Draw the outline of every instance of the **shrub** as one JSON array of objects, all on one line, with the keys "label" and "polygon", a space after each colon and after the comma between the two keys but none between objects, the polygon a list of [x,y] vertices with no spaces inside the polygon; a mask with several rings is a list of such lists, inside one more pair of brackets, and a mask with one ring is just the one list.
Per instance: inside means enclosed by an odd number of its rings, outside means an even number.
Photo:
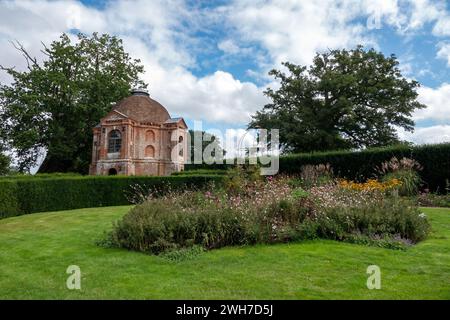
[{"label": "shrub", "polygon": [[7,175],[0,177],[0,181],[3,180],[16,180],[21,179],[19,180],[34,179],[46,179],[65,178],[82,177],[82,175],[77,173],[38,173],[34,175],[28,174],[18,173],[14,173],[16,174]]},{"label": "shrub", "polygon": [[2,146],[0,145],[0,176],[4,175],[9,173],[11,160],[10,157],[7,156],[1,152],[2,150]]},{"label": "shrub", "polygon": [[383,176],[383,180],[386,181],[397,180],[401,182],[401,184],[399,187],[399,195],[404,196],[412,196],[417,194],[421,181],[421,179],[417,171],[419,171],[423,169],[419,163],[413,159],[403,158],[399,160],[395,157],[390,160],[382,163],[382,165],[378,168],[378,172]]},{"label": "shrub", "polygon": [[254,165],[255,166],[238,166],[228,169],[224,177],[223,184],[226,191],[230,193],[237,194],[244,192],[244,190],[248,188],[248,186],[259,181],[262,181],[262,177],[258,166]]},{"label": "shrub", "polygon": [[441,195],[428,193],[420,193],[417,197],[417,204],[421,206],[428,207],[450,207],[450,194]]},{"label": "shrub", "polygon": [[305,165],[301,167],[300,172],[300,178],[304,186],[308,188],[312,186],[322,184],[331,181],[333,175],[333,171],[330,164],[319,164],[317,165]]},{"label": "shrub", "polygon": [[133,208],[123,219],[116,224],[111,235],[112,242],[121,247],[133,250],[157,254],[188,247],[198,244],[206,248],[211,248],[240,243],[243,231],[240,227],[241,223],[231,215],[231,210],[219,210],[211,206],[206,208],[198,207],[195,212],[187,212],[180,206],[176,206],[172,203],[161,200],[152,200]]},{"label": "shrub", "polygon": [[388,181],[397,180],[401,182],[401,183],[398,189],[400,196],[413,196],[417,194],[419,190],[419,188],[421,181],[420,175],[416,171],[412,170],[400,170],[386,174],[383,178],[383,181]]},{"label": "shrub", "polygon": [[414,243],[424,240],[430,231],[430,226],[426,216],[410,203],[394,198],[389,198],[381,202],[371,203],[367,205],[352,207],[339,207],[327,208],[318,218],[319,230],[320,236],[329,239],[344,240],[352,235],[361,234],[372,237],[376,236],[381,237],[397,237],[401,239],[406,239]]},{"label": "shrub", "polygon": [[187,188],[204,188],[211,180],[219,184],[223,177],[210,175],[206,176],[196,176],[155,177],[136,177],[116,176],[112,177],[102,176],[74,176],[70,177],[62,176],[54,178],[48,177],[43,178],[37,177],[23,177],[15,179],[0,179],[0,217],[5,217],[40,212],[64,210],[80,208],[122,205],[130,204],[126,195],[131,189],[131,185],[143,185],[163,193],[170,189],[177,190]]},{"label": "shrub", "polygon": [[227,170],[221,169],[197,169],[195,170],[188,170],[177,172],[172,173],[172,176],[177,176],[196,175],[225,175],[227,172]]},{"label": "shrub", "polygon": [[412,245],[412,242],[407,239],[404,239],[399,236],[378,236],[376,235],[372,236],[368,236],[361,234],[352,234],[347,237],[345,241],[348,242],[363,245],[373,246],[396,250],[403,250]]},{"label": "shrub", "polygon": [[191,163],[185,164],[185,172],[195,171],[200,170],[216,170],[225,171],[231,168],[235,167],[235,164],[227,164],[225,159],[223,163],[211,164],[201,163],[203,164],[197,164]]},{"label": "shrub", "polygon": [[[423,187],[433,191],[444,192],[446,187],[446,180],[450,180],[450,143],[414,146],[402,145],[377,148],[372,148],[360,151],[335,151],[308,153],[294,154],[285,155],[280,157],[279,168],[279,172],[283,174],[297,175],[301,173],[301,168],[306,165],[316,165],[328,163],[333,169],[334,176],[355,181],[364,181],[378,176],[377,169],[383,162],[388,161],[394,157],[400,159],[405,157],[413,159],[421,164],[423,167],[419,174],[423,183]],[[225,170],[236,166],[229,164],[200,165],[190,164],[185,166],[186,171],[202,169]]]},{"label": "shrub", "polygon": [[394,157],[400,159],[405,157],[413,159],[422,165],[423,167],[419,174],[423,182],[424,186],[432,191],[444,192],[446,185],[446,180],[450,180],[450,143],[442,144],[414,146],[408,146],[404,145],[381,148],[376,148],[353,152],[351,151],[339,151],[297,154],[288,155],[280,157],[280,173],[291,174],[299,174],[303,165],[316,165],[325,163],[329,163],[333,169],[335,176],[355,181],[365,181],[378,175],[377,169],[383,162],[388,161]]},{"label": "shrub", "polygon": [[[187,248],[197,245],[206,249],[219,248],[224,246],[284,242],[320,238],[348,241],[365,241],[369,244],[379,239],[385,242],[384,246],[397,247],[399,243],[415,243],[425,238],[429,231],[427,218],[416,208],[393,197],[387,199],[382,192],[344,190],[336,183],[314,187],[309,192],[299,188],[291,189],[285,177],[253,183],[250,189],[248,184],[241,193],[211,192],[198,192],[188,191],[159,198],[152,198],[137,206],[115,224],[106,242],[122,248],[156,254]],[[342,194],[336,199],[329,194]]]},{"label": "shrub", "polygon": [[22,211],[18,197],[19,192],[17,183],[10,181],[0,181],[0,219],[6,217],[20,215]]},{"label": "shrub", "polygon": [[416,161],[414,159],[406,158],[405,157],[399,160],[395,157],[394,157],[388,161],[383,162],[379,168],[378,167],[378,172],[384,175],[385,174],[392,172],[407,170],[415,171],[419,171],[423,169],[421,165]]},{"label": "shrub", "polygon": [[291,190],[283,179],[268,179],[264,181],[256,181],[252,184],[246,184],[241,193],[219,191],[215,192],[199,192],[189,191],[177,194],[166,195],[160,198],[152,198],[142,204],[135,207],[115,225],[108,241],[114,243],[119,247],[156,254],[173,250],[177,250],[194,245],[200,245],[207,249],[217,248],[229,245],[237,245],[274,242],[277,237],[277,230],[282,228],[288,223],[297,224],[310,214],[311,208],[306,208],[307,201],[303,199],[293,200],[284,200],[290,197]]}]

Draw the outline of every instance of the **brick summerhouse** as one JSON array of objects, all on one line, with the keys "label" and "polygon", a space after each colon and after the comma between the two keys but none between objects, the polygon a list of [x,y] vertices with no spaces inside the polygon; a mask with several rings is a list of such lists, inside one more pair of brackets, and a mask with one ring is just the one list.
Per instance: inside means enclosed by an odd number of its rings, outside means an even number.
[{"label": "brick summerhouse", "polygon": [[171,118],[167,110],[158,102],[150,98],[149,94],[143,90],[134,90],[130,96],[118,102],[93,130],[93,143],[92,162],[90,166],[90,175],[149,175],[160,176],[169,175],[173,172],[184,170],[184,164],[187,158],[187,126],[183,118]]}]

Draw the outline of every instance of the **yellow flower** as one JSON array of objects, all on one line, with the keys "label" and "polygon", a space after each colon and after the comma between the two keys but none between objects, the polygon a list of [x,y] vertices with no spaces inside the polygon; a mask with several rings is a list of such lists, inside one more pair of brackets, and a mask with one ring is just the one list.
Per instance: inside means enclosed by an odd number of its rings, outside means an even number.
[{"label": "yellow flower", "polygon": [[357,191],[380,191],[385,192],[383,191],[391,190],[396,188],[402,184],[400,180],[394,178],[385,182],[381,182],[375,179],[370,179],[363,183],[357,183],[353,181],[341,180],[340,179],[339,184],[342,188]]}]

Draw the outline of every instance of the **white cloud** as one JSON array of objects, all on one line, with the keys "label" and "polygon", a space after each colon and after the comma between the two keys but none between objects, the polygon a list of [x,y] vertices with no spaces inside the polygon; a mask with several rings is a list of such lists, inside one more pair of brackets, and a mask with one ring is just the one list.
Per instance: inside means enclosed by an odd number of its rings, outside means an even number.
[{"label": "white cloud", "polygon": [[317,51],[325,50],[329,48],[337,48],[351,46],[360,43],[372,43],[371,39],[363,35],[363,25],[349,22],[355,18],[357,13],[354,8],[355,1],[336,2],[329,0],[319,2],[307,1],[236,1],[230,6],[227,14],[229,22],[239,37],[240,43],[257,43],[269,54],[269,60],[265,63],[278,65],[280,62],[288,60],[295,63],[304,64],[309,64]]},{"label": "white cloud", "polygon": [[[266,99],[262,96],[261,91],[257,86],[249,82],[242,82],[233,78],[232,74],[221,71],[217,71],[213,74],[202,78],[196,78],[191,74],[182,69],[177,68],[160,74],[161,78],[157,81],[153,80],[153,84],[151,92],[154,97],[170,109],[172,113],[198,120],[204,120],[212,122],[226,123],[237,126],[247,124],[250,119],[250,115],[267,103]],[[175,78],[178,81],[170,81]]]},{"label": "white cloud", "polygon": [[[198,26],[199,13],[195,10],[188,10],[183,0],[161,1],[116,1],[106,5],[103,12],[75,1],[17,1],[0,2],[0,44],[4,50],[0,51],[0,62],[7,66],[16,65],[19,69],[25,67],[23,59],[7,41],[18,39],[33,54],[43,58],[39,50],[41,41],[47,44],[56,39],[62,33],[74,28],[86,33],[90,33],[96,31],[119,35],[124,41],[124,46],[133,58],[142,59],[146,72],[144,78],[150,85],[151,94],[168,108],[171,113],[194,119],[222,122],[237,125],[244,125],[248,122],[250,114],[264,105],[266,100],[262,95],[262,90],[252,83],[239,81],[230,74],[219,70],[203,77],[197,77],[189,70],[196,67],[195,51],[196,39],[190,35]],[[231,41],[222,43],[222,48],[231,52],[238,50]],[[0,81],[8,81],[3,72]]]},{"label": "white cloud", "polygon": [[[442,43],[444,42],[440,43],[439,42],[438,47],[439,49],[437,53],[437,57],[443,59],[447,61],[447,64],[450,68],[450,43]],[[450,28],[450,25],[449,26]]]},{"label": "white cloud", "polygon": [[436,126],[424,127],[416,128],[413,133],[407,132],[400,130],[399,133],[400,138],[418,144],[430,144],[439,143],[450,142],[450,125],[438,125]]},{"label": "white cloud", "polygon": [[[37,1],[17,0],[0,2],[0,63],[7,66],[12,65],[23,68],[25,62],[7,41],[17,39],[35,55],[42,59],[40,40],[48,44],[63,32],[74,28],[86,33],[97,31],[115,34],[124,39],[125,48],[135,58],[141,58],[147,71],[143,78],[150,84],[150,94],[165,105],[171,113],[192,119],[199,119],[239,126],[246,125],[250,115],[267,103],[261,88],[252,83],[238,80],[230,73],[220,70],[214,70],[203,76],[195,76],[192,71],[199,67],[196,54],[206,48],[196,37],[195,31],[208,31],[208,24],[220,24],[229,31],[225,38],[218,40],[217,46],[224,54],[239,58],[250,53],[261,69],[246,71],[265,86],[276,86],[266,74],[267,70],[286,60],[301,64],[310,64],[315,52],[334,48],[351,47],[360,43],[378,47],[367,28],[366,19],[370,17],[379,18],[382,25],[390,25],[402,32],[414,32],[428,23],[435,23],[434,34],[444,35],[449,29],[450,17],[443,8],[445,1],[416,0],[374,0],[272,1],[258,1],[242,0],[214,9],[201,9],[188,5],[182,0],[125,1],[121,0],[110,2],[101,10],[86,6],[75,0]],[[431,107],[415,114],[415,120],[434,119],[449,119],[450,85],[445,84],[436,89],[420,88],[420,100]],[[439,50],[439,57],[449,60],[449,49],[443,45]],[[8,80],[0,73],[0,81]]]},{"label": "white cloud", "polygon": [[417,121],[425,120],[446,121],[450,121],[450,84],[444,84],[439,87],[435,89],[427,87],[422,87],[418,89],[419,96],[418,100],[429,107],[416,111],[413,118]]},{"label": "white cloud", "polygon": [[229,39],[219,42],[218,47],[219,49],[228,54],[236,54],[240,52],[241,51],[239,47],[240,46],[237,46],[233,40]]},{"label": "white cloud", "polygon": [[366,10],[371,13],[371,15],[380,19],[382,23],[394,27],[398,33],[405,35],[412,35],[421,30],[426,24],[431,23],[435,24],[434,32],[437,34],[441,28],[440,25],[447,19],[446,6],[446,0],[366,0],[364,1],[360,1],[362,11]]},{"label": "white cloud", "polygon": [[300,64],[310,64],[315,53],[330,48],[346,48],[361,44],[378,48],[377,42],[370,32],[374,29],[380,29],[385,26],[393,27],[400,34],[404,36],[411,36],[422,31],[426,24],[434,24],[433,34],[440,35],[450,35],[450,15],[447,9],[445,0],[334,0],[312,1],[293,0],[289,1],[271,0],[237,0],[229,6],[227,12],[229,24],[241,43],[255,43],[262,47],[267,54],[266,60],[262,63],[263,72],[267,71],[265,64],[272,66],[287,60]]},{"label": "white cloud", "polygon": [[[267,52],[266,60],[261,65],[262,73],[274,66],[279,67],[279,63],[285,60],[300,64],[310,64],[315,53],[330,48],[352,47],[360,43],[377,47],[377,43],[368,35],[371,24],[376,27],[387,25],[394,27],[400,34],[412,34],[419,31],[428,23],[436,23],[435,31],[442,26],[448,16],[445,9],[446,1],[414,0],[370,0],[364,1],[348,0],[315,2],[311,1],[290,1],[286,2],[273,0],[263,1],[246,1],[238,0],[232,5],[232,9],[228,13],[228,19],[241,44],[256,43],[263,49],[260,53]],[[419,100],[429,106],[426,110],[418,110],[414,115],[415,120],[427,120],[450,121],[450,85],[444,84],[440,87],[435,89],[426,87],[419,88]],[[412,77],[413,70],[412,65],[413,57],[404,56],[401,66],[404,73]],[[442,44],[438,54],[440,58],[448,59],[450,66],[450,46]],[[358,18],[368,19],[368,24],[354,22]]]},{"label": "white cloud", "polygon": [[175,64],[171,66],[162,65],[158,59],[148,49],[145,43],[135,38],[123,37],[125,48],[135,56],[141,59],[147,70],[143,79],[150,84],[149,89],[151,96],[166,106],[171,114],[181,116],[195,120],[205,120],[209,122],[218,122],[237,126],[247,124],[252,114],[268,102],[262,94],[262,89],[250,82],[242,82],[234,78],[229,72],[217,71],[212,74],[202,77],[197,77],[185,68]]},{"label": "white cloud", "polygon": [[433,29],[433,34],[437,36],[449,36],[450,34],[450,15],[448,14],[443,14],[438,20],[435,25]]},{"label": "white cloud", "polygon": [[405,31],[416,30],[421,28],[427,23],[440,19],[442,12],[445,12],[445,1],[415,0],[412,0],[403,2],[407,2],[403,5],[411,5],[409,16],[407,16],[407,24],[405,27]]}]

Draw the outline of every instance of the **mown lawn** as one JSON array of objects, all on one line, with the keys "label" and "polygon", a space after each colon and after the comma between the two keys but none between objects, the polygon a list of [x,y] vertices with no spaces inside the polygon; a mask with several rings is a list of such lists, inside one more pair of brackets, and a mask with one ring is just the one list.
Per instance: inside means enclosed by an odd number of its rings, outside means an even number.
[{"label": "mown lawn", "polygon": [[[428,240],[406,251],[399,251],[328,241],[315,241],[292,244],[221,249],[208,252],[189,260],[175,262],[162,258],[123,250],[107,249],[96,246],[95,241],[100,238],[103,232],[111,228],[111,223],[125,214],[130,207],[124,206],[36,214],[0,220],[0,298],[7,299],[240,299],[450,299],[450,209],[423,209],[430,217],[433,227],[433,234]],[[374,264],[380,266],[382,274],[382,290],[368,290],[366,286],[366,267]],[[69,265],[79,265],[82,273],[82,289],[71,291],[66,288],[66,270]]]}]

